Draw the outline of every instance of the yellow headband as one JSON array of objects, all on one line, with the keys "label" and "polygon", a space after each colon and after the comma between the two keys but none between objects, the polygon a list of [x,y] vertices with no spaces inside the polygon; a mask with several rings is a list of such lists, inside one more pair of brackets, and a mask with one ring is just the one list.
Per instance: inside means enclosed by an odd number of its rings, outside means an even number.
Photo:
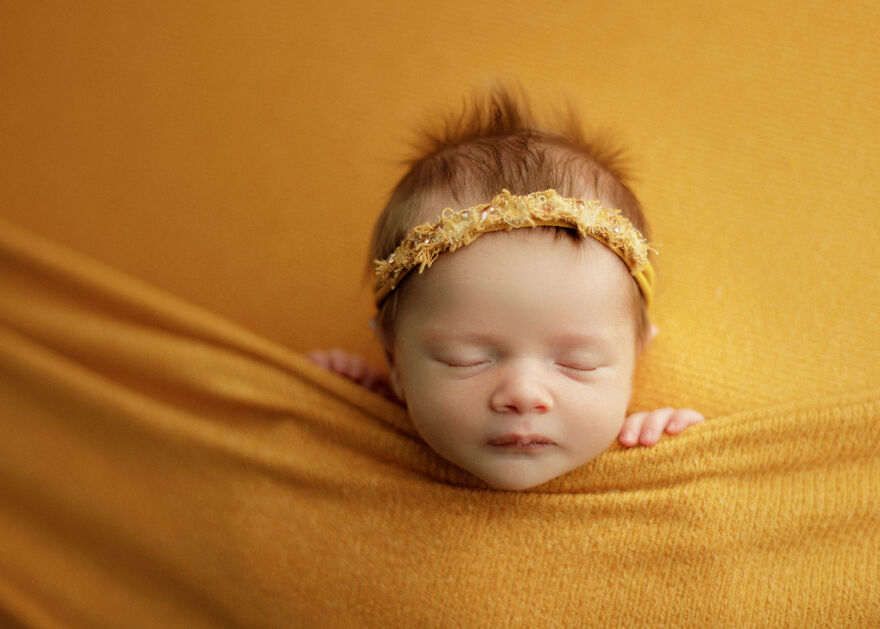
[{"label": "yellow headband", "polygon": [[505,189],[490,202],[459,211],[444,209],[438,222],[416,226],[386,260],[375,260],[374,301],[378,307],[409,272],[418,265],[420,273],[432,265],[440,253],[453,251],[472,242],[481,235],[489,232],[541,226],[553,226],[574,229],[582,238],[590,236],[611,249],[626,264],[643,295],[646,305],[650,305],[654,281],[654,271],[648,259],[648,253],[653,250],[638,230],[617,210],[603,208],[598,201],[588,201],[562,197],[553,189],[522,196],[512,195]]}]

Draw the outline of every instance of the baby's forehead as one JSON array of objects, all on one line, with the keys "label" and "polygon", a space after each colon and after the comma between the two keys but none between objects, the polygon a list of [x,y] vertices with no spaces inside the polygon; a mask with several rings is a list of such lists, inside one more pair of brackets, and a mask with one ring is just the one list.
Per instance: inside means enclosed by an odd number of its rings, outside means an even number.
[{"label": "baby's forehead", "polygon": [[[516,294],[526,286],[525,278],[542,276],[555,281],[538,280],[537,285],[549,291],[556,288],[568,293],[574,285],[586,289],[593,287],[598,283],[628,286],[631,282],[629,271],[617,255],[593,238],[579,236],[575,231],[560,227],[535,226],[483,234],[468,245],[440,254],[431,267],[413,274],[413,284],[447,296],[452,288],[477,284],[483,278],[487,285],[503,286],[503,279],[508,278],[507,287],[511,294]],[[480,302],[485,294],[478,292],[470,296]]]},{"label": "baby's forehead", "polygon": [[401,309],[402,333],[429,336],[439,330],[486,334],[496,338],[505,338],[512,345],[523,346],[528,344],[559,345],[558,340],[567,334],[629,342],[636,330],[632,323],[632,292],[628,269],[614,254],[597,243],[582,251],[572,238],[560,237],[548,228],[525,228],[510,231],[490,233],[455,251],[442,254],[428,270],[407,279],[410,283]]}]

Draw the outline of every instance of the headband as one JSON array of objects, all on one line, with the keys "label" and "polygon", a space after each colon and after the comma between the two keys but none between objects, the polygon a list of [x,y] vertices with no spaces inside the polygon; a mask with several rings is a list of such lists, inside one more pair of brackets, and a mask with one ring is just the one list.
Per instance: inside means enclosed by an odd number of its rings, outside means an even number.
[{"label": "headband", "polygon": [[577,232],[581,238],[592,237],[613,251],[627,265],[648,306],[651,300],[655,275],[647,254],[653,250],[641,234],[619,210],[603,208],[599,202],[562,197],[553,189],[522,196],[512,195],[506,188],[488,204],[483,204],[458,211],[444,209],[438,222],[419,225],[411,230],[387,259],[375,261],[374,299],[378,307],[414,267],[419,266],[419,273],[430,267],[441,253],[454,251],[471,243],[482,234],[528,227],[553,226],[571,229]]}]

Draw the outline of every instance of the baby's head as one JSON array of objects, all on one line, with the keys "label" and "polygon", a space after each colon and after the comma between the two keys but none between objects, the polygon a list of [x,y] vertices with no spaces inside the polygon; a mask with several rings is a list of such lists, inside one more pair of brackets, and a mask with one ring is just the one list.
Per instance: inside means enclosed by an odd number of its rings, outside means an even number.
[{"label": "baby's head", "polygon": [[[621,229],[644,250],[647,226],[637,200],[622,179],[614,152],[586,143],[574,119],[557,132],[538,129],[527,109],[506,91],[497,91],[438,134],[428,137],[428,145],[396,187],[373,232],[373,257],[386,272],[375,325],[388,359],[392,382],[423,439],[441,455],[497,488],[522,489],[535,486],[582,465],[604,451],[616,437],[626,416],[636,358],[649,336],[644,275],[622,248],[609,243]],[[439,222],[444,208],[471,210],[452,217],[440,227],[444,235],[456,226],[469,234],[446,252],[431,251],[423,274],[417,268],[392,282],[387,279],[392,254],[415,226]],[[487,233],[483,223],[518,223],[513,213],[533,213],[523,222],[539,226]],[[585,227],[606,230],[609,237],[590,237],[569,214],[579,216],[585,212],[599,222]],[[602,207],[620,209],[620,225],[590,204],[566,199],[597,200]],[[552,189],[546,198],[531,194]]]}]

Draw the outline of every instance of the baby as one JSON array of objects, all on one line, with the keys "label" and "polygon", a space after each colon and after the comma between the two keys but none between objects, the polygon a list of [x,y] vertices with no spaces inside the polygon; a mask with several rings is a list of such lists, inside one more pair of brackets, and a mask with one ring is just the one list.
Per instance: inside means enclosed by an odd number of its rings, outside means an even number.
[{"label": "baby", "polygon": [[673,435],[704,419],[696,410],[667,408],[626,416],[636,362],[656,331],[646,316],[655,278],[648,258],[647,225],[638,202],[621,175],[615,152],[585,141],[574,118],[554,132],[538,129],[527,107],[506,90],[498,90],[426,139],[426,145],[397,185],[374,230],[376,332],[388,358],[388,378],[358,358],[338,351],[312,353],[311,360],[405,404],[421,437],[440,455],[499,489],[518,490],[540,485],[597,457],[617,438],[623,446],[654,445],[664,431]]}]

